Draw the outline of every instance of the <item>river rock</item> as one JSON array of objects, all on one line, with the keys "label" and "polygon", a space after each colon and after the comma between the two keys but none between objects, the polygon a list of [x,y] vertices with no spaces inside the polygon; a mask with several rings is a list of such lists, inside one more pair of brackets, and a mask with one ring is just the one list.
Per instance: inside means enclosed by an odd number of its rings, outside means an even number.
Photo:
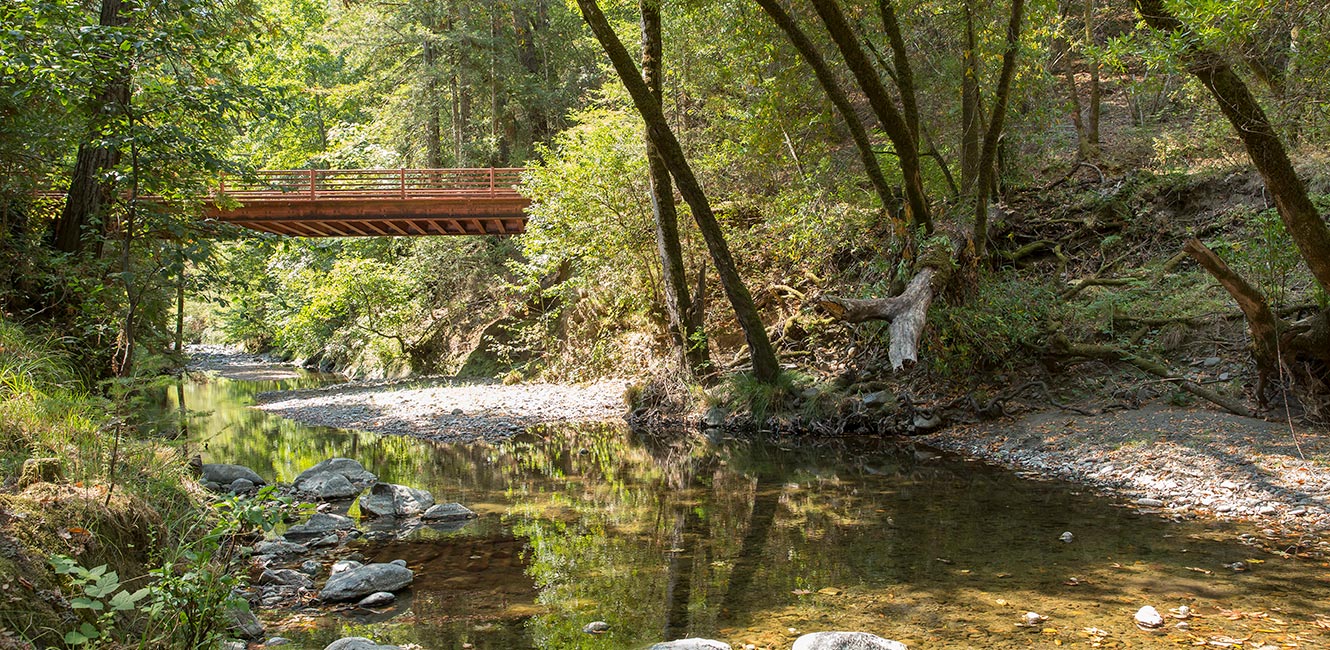
[{"label": "river rock", "polygon": [[582,629],[583,632],[589,634],[602,634],[608,632],[611,628],[609,623],[602,621],[594,621],[586,624]]},{"label": "river rock", "polygon": [[330,569],[330,574],[335,575],[344,572],[360,568],[365,565],[358,561],[348,559],[335,562]]},{"label": "river rock", "polygon": [[459,503],[447,503],[443,504],[436,504],[432,506],[422,514],[422,519],[426,521],[461,521],[476,518],[477,514]]},{"label": "river rock", "polygon": [[397,484],[377,483],[372,486],[367,494],[361,496],[359,501],[362,516],[377,517],[408,517],[421,514],[434,503],[432,495],[427,491]]},{"label": "river rock", "polygon": [[858,632],[830,631],[805,634],[796,639],[791,650],[907,650],[907,646],[900,642],[883,638],[869,633]]},{"label": "river rock", "polygon": [[331,500],[350,499],[357,495],[362,490],[350,482],[344,475],[332,472],[321,472],[308,477],[296,484],[296,489],[305,494],[320,500]]},{"label": "river rock", "polygon": [[1165,621],[1162,616],[1154,607],[1148,605],[1140,608],[1134,615],[1134,619],[1138,627],[1145,629],[1156,629],[1162,627]]},{"label": "river rock", "polygon": [[266,483],[259,475],[249,468],[244,466],[231,464],[202,464],[201,469],[201,477],[204,482],[209,482],[224,486],[230,486],[238,479],[247,479],[254,485],[262,485]]},{"label": "river rock", "polygon": [[289,528],[284,535],[289,539],[299,539],[317,537],[322,537],[332,532],[351,529],[355,528],[355,522],[348,517],[336,514],[322,513],[314,513],[306,522]]},{"label": "river rock", "polygon": [[1135,500],[1135,504],[1144,507],[1161,507],[1165,504],[1162,500],[1150,498],[1142,498]]},{"label": "river rock", "polygon": [[226,615],[228,623],[228,629],[243,639],[254,640],[261,638],[265,632],[265,627],[257,617],[248,607],[238,606],[233,606],[226,609]]},{"label": "river rock", "polygon": [[312,560],[305,560],[301,565],[299,569],[300,572],[310,576],[317,576],[322,570],[322,566],[318,561]]},{"label": "river rock", "polygon": [[265,585],[292,586],[306,588],[312,587],[312,582],[308,576],[298,571],[290,569],[264,569],[258,580],[258,584]]},{"label": "river rock", "polygon": [[357,604],[358,607],[367,608],[374,608],[381,607],[392,604],[397,599],[394,593],[383,591],[379,591],[371,594],[360,600]]},{"label": "river rock", "polygon": [[255,483],[248,479],[244,478],[238,478],[229,485],[228,490],[234,494],[244,494],[249,492],[255,488]]},{"label": "river rock", "polygon": [[225,640],[219,645],[219,650],[247,650],[247,644],[241,641],[231,640]]},{"label": "river rock", "polygon": [[296,489],[306,489],[301,486],[312,477],[328,473],[341,476],[352,484],[362,488],[380,479],[353,459],[328,459],[302,472],[293,482]]},{"label": "river rock", "polygon": [[407,568],[391,564],[381,564],[377,563],[363,566],[334,574],[330,577],[320,595],[321,599],[328,602],[357,601],[373,593],[383,591],[393,592],[408,586],[413,580],[413,572]]},{"label": "river rock", "polygon": [[303,554],[308,552],[308,548],[304,545],[283,540],[265,540],[256,544],[254,549],[257,554],[278,556]]},{"label": "river rock", "polygon": [[290,639],[283,637],[277,636],[271,638],[266,641],[264,645],[267,647],[273,647],[285,645],[291,643]]},{"label": "river rock", "polygon": [[731,650],[731,646],[725,642],[702,638],[689,638],[665,642],[657,643],[649,647],[648,650]]},{"label": "river rock", "polygon": [[401,650],[400,646],[392,645],[378,645],[369,639],[362,637],[349,637],[340,639],[326,646],[324,650]]}]

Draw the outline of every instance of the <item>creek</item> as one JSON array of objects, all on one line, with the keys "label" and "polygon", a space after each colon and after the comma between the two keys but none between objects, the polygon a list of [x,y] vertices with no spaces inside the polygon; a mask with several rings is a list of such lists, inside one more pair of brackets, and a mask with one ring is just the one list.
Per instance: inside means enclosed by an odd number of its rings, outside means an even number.
[{"label": "creek", "polygon": [[[448,531],[423,528],[393,540],[358,541],[345,548],[373,561],[407,560],[416,581],[387,612],[324,607],[312,602],[260,613],[272,635],[290,638],[290,647],[317,650],[341,636],[367,636],[380,643],[415,644],[425,649],[639,649],[661,640],[699,636],[757,648],[787,649],[799,633],[836,629],[867,631],[921,648],[1008,648],[1073,644],[1095,647],[1173,647],[1179,644],[1244,642],[1246,646],[1329,643],[1323,611],[1330,598],[1330,575],[1322,565],[1265,553],[1238,540],[1243,529],[1217,522],[1173,521],[1116,503],[1070,483],[1041,480],[888,441],[831,441],[815,446],[678,436],[689,442],[642,437],[613,422],[542,427],[493,443],[450,444],[303,425],[250,408],[258,392],[315,386],[333,379],[304,373],[258,374],[249,379],[195,378],[178,387],[166,408],[189,407],[189,438],[207,461],[250,466],[270,482],[287,482],[319,461],[338,455],[356,459],[385,481],[428,489],[438,502],[460,501],[480,517]],[[1164,631],[1139,631],[1132,616],[1143,605],[1154,605],[1169,621]],[[585,635],[582,626],[597,619],[611,624],[606,635]],[[1167,612],[1183,604],[1201,615],[1181,622]],[[1021,625],[1028,610],[1048,618],[1034,625]],[[1242,560],[1245,572],[1227,567]]]}]

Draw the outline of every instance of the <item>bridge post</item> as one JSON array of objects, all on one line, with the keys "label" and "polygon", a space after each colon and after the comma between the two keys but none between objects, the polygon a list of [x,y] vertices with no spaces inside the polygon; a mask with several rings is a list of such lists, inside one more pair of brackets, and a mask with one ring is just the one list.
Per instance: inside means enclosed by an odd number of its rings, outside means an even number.
[{"label": "bridge post", "polygon": [[489,170],[489,190],[490,196],[495,196],[495,170],[492,166]]},{"label": "bridge post", "polygon": [[407,197],[406,188],[406,178],[405,169],[401,168],[399,171],[400,196],[404,201]]},{"label": "bridge post", "polygon": [[315,200],[316,196],[316,180],[315,169],[311,168],[309,171],[309,182],[310,198]]}]

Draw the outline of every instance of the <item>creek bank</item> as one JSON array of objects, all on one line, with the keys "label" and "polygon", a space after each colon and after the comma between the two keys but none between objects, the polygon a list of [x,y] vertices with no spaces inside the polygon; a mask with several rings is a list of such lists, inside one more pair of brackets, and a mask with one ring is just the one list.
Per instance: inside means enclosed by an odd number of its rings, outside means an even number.
[{"label": "creek bank", "polygon": [[575,421],[605,421],[623,417],[626,381],[609,379],[586,385],[534,384],[505,385],[495,381],[475,381],[436,377],[388,382],[357,382],[313,389],[262,393],[257,396],[258,409],[306,424],[453,442],[506,439],[535,425]]},{"label": "creek bank", "polygon": [[1016,470],[1025,477],[1074,481],[1119,497],[1142,512],[1178,519],[1205,517],[1242,522],[1255,526],[1261,535],[1244,533],[1243,540],[1275,551],[1330,557],[1330,441],[1297,425],[1267,422],[1215,411],[1147,405],[1138,410],[1090,416],[1054,411],[1029,414],[1015,421],[999,421],[954,427],[914,438],[924,444]]}]

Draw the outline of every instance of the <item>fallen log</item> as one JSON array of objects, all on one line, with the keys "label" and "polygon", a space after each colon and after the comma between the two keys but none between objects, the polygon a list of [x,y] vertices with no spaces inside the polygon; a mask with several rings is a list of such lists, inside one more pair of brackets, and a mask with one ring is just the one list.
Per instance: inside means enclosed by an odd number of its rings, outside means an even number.
[{"label": "fallen log", "polygon": [[819,297],[815,304],[834,318],[852,323],[880,320],[889,322],[889,344],[888,355],[894,371],[914,367],[918,359],[918,345],[927,317],[927,312],[935,295],[948,283],[954,270],[953,253],[956,246],[936,241],[925,247],[915,264],[915,274],[900,295],[879,299],[857,299],[831,296]]}]

